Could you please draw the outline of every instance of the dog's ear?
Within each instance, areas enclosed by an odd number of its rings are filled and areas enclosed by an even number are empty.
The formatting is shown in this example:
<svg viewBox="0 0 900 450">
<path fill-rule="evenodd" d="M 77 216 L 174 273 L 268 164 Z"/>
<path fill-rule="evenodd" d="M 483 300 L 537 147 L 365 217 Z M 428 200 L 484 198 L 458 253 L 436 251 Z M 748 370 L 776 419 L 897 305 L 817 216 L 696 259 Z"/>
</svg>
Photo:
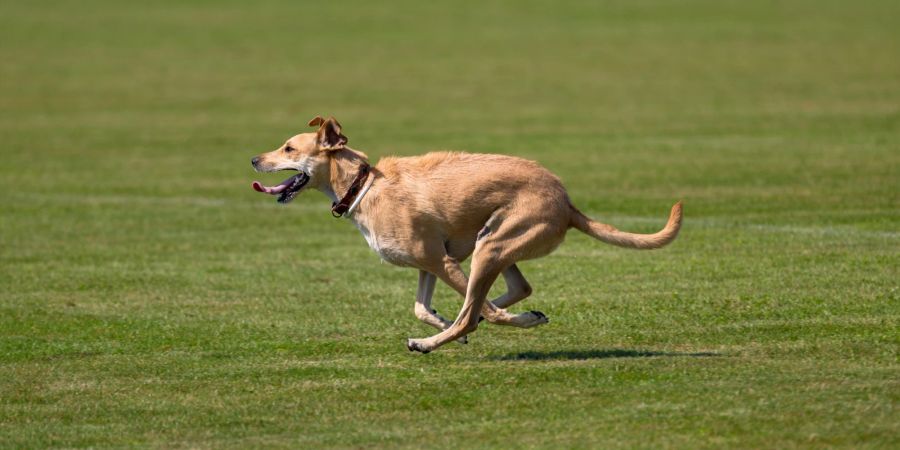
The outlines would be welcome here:
<svg viewBox="0 0 900 450">
<path fill-rule="evenodd" d="M 325 150 L 336 150 L 344 148 L 344 147 L 348 141 L 347 137 L 341 133 L 342 128 L 339 122 L 333 117 L 323 121 L 318 117 L 312 121 L 317 120 L 322 121 L 317 132 L 317 143 L 319 147 Z"/>
<path fill-rule="evenodd" d="M 308 122 L 308 126 L 313 127 L 318 127 L 322 125 L 323 122 L 324 124 L 324 119 L 320 116 L 316 116 Z"/>
</svg>

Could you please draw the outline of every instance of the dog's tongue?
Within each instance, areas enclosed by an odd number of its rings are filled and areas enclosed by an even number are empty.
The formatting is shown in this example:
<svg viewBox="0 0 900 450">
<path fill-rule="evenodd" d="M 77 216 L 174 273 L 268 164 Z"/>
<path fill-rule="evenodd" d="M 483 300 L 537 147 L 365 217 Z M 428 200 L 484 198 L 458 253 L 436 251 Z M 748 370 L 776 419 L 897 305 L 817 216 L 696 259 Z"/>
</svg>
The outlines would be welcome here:
<svg viewBox="0 0 900 450">
<path fill-rule="evenodd" d="M 285 190 L 293 181 L 294 177 L 292 176 L 275 186 L 269 187 L 263 185 L 257 181 L 252 182 L 252 188 L 257 191 L 263 193 L 274 195 L 278 194 Z"/>
</svg>

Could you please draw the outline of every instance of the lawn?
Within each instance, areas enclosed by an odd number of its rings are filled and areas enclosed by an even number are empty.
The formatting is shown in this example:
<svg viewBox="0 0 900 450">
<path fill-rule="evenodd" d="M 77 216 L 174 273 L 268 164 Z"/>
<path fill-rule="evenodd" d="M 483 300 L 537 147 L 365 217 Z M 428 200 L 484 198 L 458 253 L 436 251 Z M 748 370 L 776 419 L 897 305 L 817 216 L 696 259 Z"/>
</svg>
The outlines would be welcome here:
<svg viewBox="0 0 900 450">
<path fill-rule="evenodd" d="M 898 448 L 900 442 L 900 3 L 894 1 L 639 1 L 597 2 L 287 2 L 2 2 L 0 15 L 0 448 L 88 447 L 211 448 Z M 428 355 L 408 353 L 405 340 L 434 332 L 412 316 L 417 272 L 382 263 L 350 222 L 331 218 L 327 198 L 311 191 L 285 207 L 249 189 L 251 180 L 280 181 L 283 174 L 253 174 L 248 159 L 281 144 L 316 114 L 337 116 L 352 146 L 377 158 L 446 149 L 512 154 L 537 160 L 561 176 L 575 204 L 594 218 L 628 231 L 651 232 L 663 226 L 671 203 L 685 201 L 685 221 L 679 238 L 666 249 L 642 252 L 611 247 L 573 231 L 555 254 L 520 265 L 536 293 L 514 310 L 541 309 L 552 323 L 529 331 L 482 325 L 464 346 L 452 343 Z M 461 299 L 439 284 L 435 305 L 445 316 L 454 316 Z"/>
</svg>

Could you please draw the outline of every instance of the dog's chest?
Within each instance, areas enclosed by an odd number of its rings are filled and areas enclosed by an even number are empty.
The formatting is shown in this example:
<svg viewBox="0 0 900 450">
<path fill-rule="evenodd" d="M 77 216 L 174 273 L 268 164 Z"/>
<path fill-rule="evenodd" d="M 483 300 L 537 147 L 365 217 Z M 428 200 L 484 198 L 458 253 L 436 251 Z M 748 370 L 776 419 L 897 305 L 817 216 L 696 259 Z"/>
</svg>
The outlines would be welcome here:
<svg viewBox="0 0 900 450">
<path fill-rule="evenodd" d="M 412 265 L 412 259 L 407 251 L 400 247 L 397 241 L 390 236 L 380 235 L 367 224 L 353 221 L 366 240 L 371 249 L 378 253 L 382 260 L 398 266 L 407 266 Z"/>
</svg>

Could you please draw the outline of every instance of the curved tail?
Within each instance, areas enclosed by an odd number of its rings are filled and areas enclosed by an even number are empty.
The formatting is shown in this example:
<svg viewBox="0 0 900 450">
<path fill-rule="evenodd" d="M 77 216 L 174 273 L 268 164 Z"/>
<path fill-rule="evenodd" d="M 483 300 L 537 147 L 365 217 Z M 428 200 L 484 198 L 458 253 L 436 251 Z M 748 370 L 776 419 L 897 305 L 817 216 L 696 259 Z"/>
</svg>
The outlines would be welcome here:
<svg viewBox="0 0 900 450">
<path fill-rule="evenodd" d="M 681 226 L 682 218 L 682 204 L 679 200 L 672 208 L 666 226 L 658 232 L 653 234 L 637 234 L 620 231 L 613 226 L 594 221 L 582 213 L 570 203 L 571 214 L 570 225 L 575 228 L 603 242 L 622 247 L 640 249 L 654 249 L 662 247 L 673 241 L 677 236 Z"/>
</svg>

